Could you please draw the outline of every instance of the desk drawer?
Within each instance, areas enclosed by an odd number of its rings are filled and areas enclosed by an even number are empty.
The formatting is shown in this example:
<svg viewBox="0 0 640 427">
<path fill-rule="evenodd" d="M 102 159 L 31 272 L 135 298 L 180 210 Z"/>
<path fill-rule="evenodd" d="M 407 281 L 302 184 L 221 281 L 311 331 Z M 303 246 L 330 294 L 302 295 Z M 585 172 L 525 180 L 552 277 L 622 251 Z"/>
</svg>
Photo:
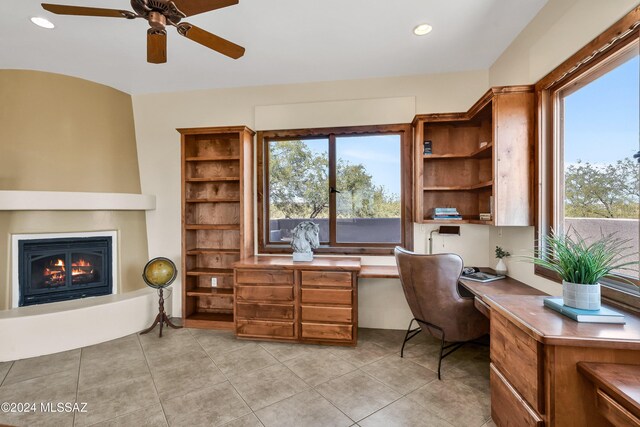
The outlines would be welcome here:
<svg viewBox="0 0 640 427">
<path fill-rule="evenodd" d="M 237 302 L 236 307 L 236 317 L 246 319 L 283 320 L 293 320 L 294 316 L 294 306 L 285 304 L 246 303 Z"/>
<path fill-rule="evenodd" d="M 490 318 L 490 314 L 491 310 L 489 306 L 483 302 L 478 296 L 474 297 L 474 305 L 476 309 L 482 313 L 485 317 Z"/>
<path fill-rule="evenodd" d="M 496 366 L 506 379 L 525 400 L 536 410 L 540 413 L 544 413 L 542 355 L 541 344 L 521 330 L 515 325 L 495 310 L 491 311 L 491 341 L 490 346 L 491 362 Z"/>
<path fill-rule="evenodd" d="M 490 368 L 491 402 L 491 415 L 496 425 L 503 426 L 521 426 L 542 427 L 544 424 L 542 419 L 524 400 L 512 387 L 496 367 L 491 363 Z"/>
<path fill-rule="evenodd" d="M 623 407 L 604 391 L 598 387 L 596 395 L 596 404 L 601 414 L 616 427 L 640 427 L 640 419 L 638 418 Z"/>
<path fill-rule="evenodd" d="M 271 301 L 294 302 L 293 286 L 277 286 L 236 286 L 235 293 L 237 301 Z"/>
<path fill-rule="evenodd" d="M 302 286 L 312 286 L 345 287 L 352 288 L 352 274 L 348 272 L 339 272 L 317 271 L 301 271 L 301 282 Z"/>
<path fill-rule="evenodd" d="M 301 317 L 302 321 L 323 322 L 337 322 L 352 323 L 352 308 L 348 307 L 333 307 L 307 306 L 303 305 L 301 308 Z"/>
<path fill-rule="evenodd" d="M 275 270 L 244 270 L 238 269 L 236 272 L 236 283 L 241 284 L 248 284 L 269 285 L 273 284 L 282 285 L 291 285 L 294 283 L 293 272 L 289 271 Z"/>
<path fill-rule="evenodd" d="M 293 322 L 275 322 L 263 321 L 241 320 L 237 320 L 236 334 L 240 336 L 274 338 L 294 338 L 294 326 Z"/>
<path fill-rule="evenodd" d="M 352 305 L 352 290 L 332 289 L 314 289 L 304 288 L 300 291 L 302 295 L 301 299 L 302 303 L 323 304 L 331 304 Z"/>
<path fill-rule="evenodd" d="M 352 325 L 323 324 L 309 323 L 303 322 L 301 327 L 302 329 L 302 338 L 307 339 L 332 340 L 351 341 L 353 337 L 353 329 Z"/>
</svg>

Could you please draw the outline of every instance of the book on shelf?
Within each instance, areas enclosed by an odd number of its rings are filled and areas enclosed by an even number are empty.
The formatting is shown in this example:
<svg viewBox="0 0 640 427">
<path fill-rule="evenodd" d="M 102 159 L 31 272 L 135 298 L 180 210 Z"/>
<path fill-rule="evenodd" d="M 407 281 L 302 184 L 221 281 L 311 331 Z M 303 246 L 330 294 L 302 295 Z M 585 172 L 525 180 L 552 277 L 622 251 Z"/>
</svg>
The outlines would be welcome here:
<svg viewBox="0 0 640 427">
<path fill-rule="evenodd" d="M 432 153 L 432 141 L 428 140 L 423 142 L 423 154 L 426 155 L 431 155 Z"/>
<path fill-rule="evenodd" d="M 616 311 L 603 307 L 598 310 L 584 310 L 571 307 L 564 305 L 562 297 L 550 297 L 544 299 L 544 306 L 556 311 L 563 315 L 568 317 L 578 322 L 591 323 L 625 324 L 625 320 L 624 315 Z"/>
<path fill-rule="evenodd" d="M 458 215 L 433 215 L 432 214 L 431 219 L 436 220 L 462 220 L 462 216 Z"/>
<path fill-rule="evenodd" d="M 482 221 L 491 221 L 492 219 L 491 214 L 489 213 L 480 213 L 479 215 L 479 219 Z"/>
<path fill-rule="evenodd" d="M 432 209 L 430 213 L 433 215 L 459 215 L 457 208 L 453 207 L 436 207 Z"/>
</svg>

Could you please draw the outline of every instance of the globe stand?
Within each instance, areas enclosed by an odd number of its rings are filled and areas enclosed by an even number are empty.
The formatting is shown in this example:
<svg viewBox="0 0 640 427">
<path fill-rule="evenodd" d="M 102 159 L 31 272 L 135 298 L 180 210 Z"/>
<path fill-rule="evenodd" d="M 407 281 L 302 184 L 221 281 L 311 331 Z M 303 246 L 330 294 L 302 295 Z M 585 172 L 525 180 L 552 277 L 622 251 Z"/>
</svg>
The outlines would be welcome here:
<svg viewBox="0 0 640 427">
<path fill-rule="evenodd" d="M 159 306 L 158 313 L 152 325 L 139 334 L 146 334 L 153 330 L 159 323 L 160 327 L 159 332 L 159 337 L 162 338 L 162 331 L 165 324 L 169 327 L 176 329 L 182 328 L 182 326 L 173 324 L 165 312 L 164 305 L 163 288 L 167 287 L 177 278 L 177 270 L 175 265 L 170 259 L 163 257 L 158 257 L 151 260 L 145 265 L 142 276 L 143 279 L 148 286 L 158 290 L 159 300 Z"/>
<path fill-rule="evenodd" d="M 165 324 L 169 327 L 175 329 L 179 329 L 183 327 L 172 323 L 170 319 L 165 312 L 164 307 L 163 288 L 159 288 L 159 311 L 152 325 L 148 328 L 139 333 L 142 334 L 146 334 L 153 330 L 158 324 L 160 325 L 159 332 L 160 339 L 162 336 L 163 325 Z"/>
</svg>

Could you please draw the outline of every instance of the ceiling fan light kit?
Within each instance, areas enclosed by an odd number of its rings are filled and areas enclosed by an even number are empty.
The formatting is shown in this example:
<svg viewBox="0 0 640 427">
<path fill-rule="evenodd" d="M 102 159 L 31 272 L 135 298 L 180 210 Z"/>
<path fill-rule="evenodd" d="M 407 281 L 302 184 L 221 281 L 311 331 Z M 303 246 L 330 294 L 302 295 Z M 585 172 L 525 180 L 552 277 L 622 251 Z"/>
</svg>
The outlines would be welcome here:
<svg viewBox="0 0 640 427">
<path fill-rule="evenodd" d="M 245 49 L 223 38 L 208 32 L 194 25 L 180 21 L 186 17 L 238 4 L 240 0 L 131 0 L 131 6 L 134 11 L 61 5 L 43 3 L 42 7 L 46 10 L 55 14 L 66 15 L 121 18 L 130 19 L 142 18 L 147 20 L 150 26 L 147 32 L 147 62 L 157 64 L 166 62 L 167 56 L 166 25 L 174 26 L 179 34 L 208 48 L 234 59 L 238 59 L 244 55 Z"/>
</svg>

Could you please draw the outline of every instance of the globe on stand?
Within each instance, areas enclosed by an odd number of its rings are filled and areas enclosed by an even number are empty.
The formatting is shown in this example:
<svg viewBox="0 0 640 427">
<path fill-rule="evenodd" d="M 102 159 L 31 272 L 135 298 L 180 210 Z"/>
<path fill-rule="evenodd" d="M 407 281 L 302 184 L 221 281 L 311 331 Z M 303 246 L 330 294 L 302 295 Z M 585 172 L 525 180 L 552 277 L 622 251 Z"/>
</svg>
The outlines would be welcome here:
<svg viewBox="0 0 640 427">
<path fill-rule="evenodd" d="M 183 327 L 176 325 L 171 322 L 164 309 L 163 289 L 171 285 L 177 276 L 177 269 L 175 265 L 170 259 L 163 257 L 158 257 L 149 261 L 145 266 L 142 274 L 142 278 L 148 286 L 158 290 L 159 298 L 159 311 L 152 325 L 140 334 L 145 334 L 154 329 L 156 325 L 160 324 L 159 337 L 162 337 L 162 330 L 164 324 L 175 329 Z"/>
</svg>

